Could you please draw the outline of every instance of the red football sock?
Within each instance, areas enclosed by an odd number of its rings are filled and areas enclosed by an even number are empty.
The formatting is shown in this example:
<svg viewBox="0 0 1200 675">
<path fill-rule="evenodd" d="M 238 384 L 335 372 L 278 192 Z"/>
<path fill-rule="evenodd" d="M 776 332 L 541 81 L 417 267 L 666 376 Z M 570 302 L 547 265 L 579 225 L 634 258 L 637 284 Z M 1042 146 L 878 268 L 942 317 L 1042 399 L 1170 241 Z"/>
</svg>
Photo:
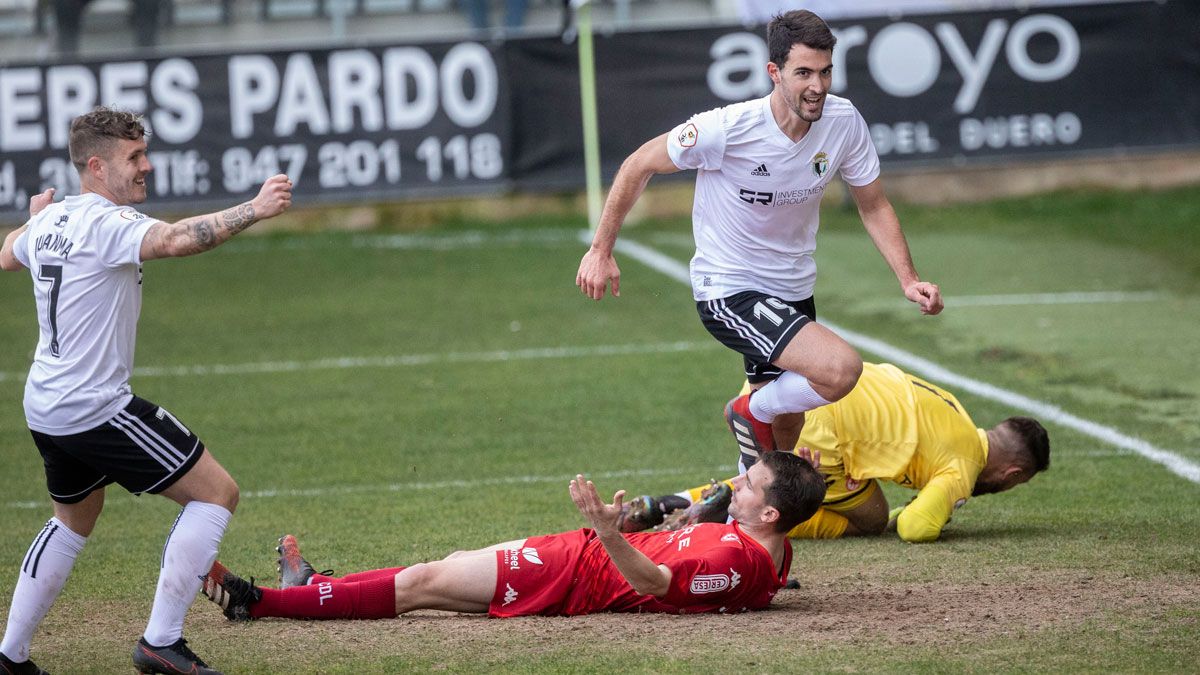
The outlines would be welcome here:
<svg viewBox="0 0 1200 675">
<path fill-rule="evenodd" d="M 251 618 L 273 617 L 321 619 L 372 619 L 396 617 L 394 579 L 389 576 L 366 581 L 347 583 L 322 582 L 280 590 L 263 588 L 261 601 L 250 606 Z"/>
<path fill-rule="evenodd" d="M 326 576 L 319 574 L 313 574 L 308 585 L 314 585 L 321 582 L 328 582 L 337 584 L 344 583 L 352 583 L 366 581 L 386 577 L 393 577 L 406 567 L 393 567 L 348 574 L 341 577 Z"/>
</svg>

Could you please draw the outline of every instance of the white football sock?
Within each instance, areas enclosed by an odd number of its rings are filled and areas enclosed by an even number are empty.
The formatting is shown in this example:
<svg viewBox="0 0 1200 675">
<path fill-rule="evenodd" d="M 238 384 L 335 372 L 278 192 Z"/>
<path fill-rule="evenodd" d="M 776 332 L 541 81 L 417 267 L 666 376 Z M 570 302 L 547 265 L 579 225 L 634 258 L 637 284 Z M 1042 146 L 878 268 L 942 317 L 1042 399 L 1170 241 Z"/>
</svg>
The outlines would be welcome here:
<svg viewBox="0 0 1200 675">
<path fill-rule="evenodd" d="M 52 517 L 35 539 L 24 558 L 9 611 L 6 631 L 0 646 L 0 652 L 15 662 L 28 661 L 31 637 L 65 585 L 76 558 L 88 539 L 71 530 L 56 517 Z"/>
<path fill-rule="evenodd" d="M 232 514 L 222 506 L 193 500 L 183 508 L 169 535 L 163 551 L 160 574 L 151 614 L 144 636 L 146 642 L 155 647 L 169 646 L 181 638 L 185 616 L 201 587 L 203 576 L 207 574 L 217 556 L 218 547 Z"/>
<path fill-rule="evenodd" d="M 749 408 L 751 414 L 761 422 L 772 423 L 778 414 L 804 412 L 831 403 L 816 392 L 805 377 L 790 371 L 785 371 L 781 376 L 753 393 L 750 399 Z"/>
</svg>

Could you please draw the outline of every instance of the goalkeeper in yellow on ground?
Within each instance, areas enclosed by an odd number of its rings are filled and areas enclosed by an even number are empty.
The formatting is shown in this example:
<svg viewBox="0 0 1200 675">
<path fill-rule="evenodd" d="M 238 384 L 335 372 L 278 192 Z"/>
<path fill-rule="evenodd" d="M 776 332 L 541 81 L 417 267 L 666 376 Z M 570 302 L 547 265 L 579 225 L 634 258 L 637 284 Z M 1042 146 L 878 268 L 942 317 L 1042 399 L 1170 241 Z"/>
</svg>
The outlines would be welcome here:
<svg viewBox="0 0 1200 675">
<path fill-rule="evenodd" d="M 977 428 L 957 398 L 948 392 L 889 364 L 865 363 L 861 378 L 851 393 L 839 401 L 808 411 L 797 447 L 798 454 L 820 454 L 819 471 L 826 477 L 827 491 L 821 510 L 789 533 L 792 538 L 830 538 L 877 535 L 894 528 L 905 542 L 935 541 L 955 510 L 973 496 L 1005 491 L 1025 482 L 1049 466 L 1049 440 L 1043 425 L 1029 417 L 1012 417 L 987 430 Z M 621 528 L 627 532 L 649 528 L 672 529 L 699 521 L 725 520 L 724 508 L 729 492 L 723 483 L 714 483 L 664 497 L 641 496 L 628 505 Z M 882 480 L 920 491 L 907 505 L 891 510 L 878 482 Z M 743 444 L 740 467 L 743 472 L 758 458 L 746 452 Z"/>
</svg>

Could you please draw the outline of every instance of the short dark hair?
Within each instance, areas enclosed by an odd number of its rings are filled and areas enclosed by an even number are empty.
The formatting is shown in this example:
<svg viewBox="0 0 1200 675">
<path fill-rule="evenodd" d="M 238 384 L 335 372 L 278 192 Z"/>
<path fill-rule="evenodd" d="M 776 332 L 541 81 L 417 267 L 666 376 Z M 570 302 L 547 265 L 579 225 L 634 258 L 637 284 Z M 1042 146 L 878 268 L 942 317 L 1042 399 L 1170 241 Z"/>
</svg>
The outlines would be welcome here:
<svg viewBox="0 0 1200 675">
<path fill-rule="evenodd" d="M 767 26 L 767 42 L 769 53 L 769 59 L 779 67 L 783 67 L 793 46 L 797 44 L 802 44 L 812 49 L 832 52 L 836 44 L 837 40 L 825 21 L 811 11 L 805 10 L 794 10 L 774 16 Z"/>
<path fill-rule="evenodd" d="M 787 532 L 812 517 L 820 507 L 826 493 L 826 484 L 821 475 L 805 460 L 790 452 L 775 451 L 765 453 L 758 459 L 770 469 L 774 477 L 764 492 L 765 503 L 779 511 L 780 518 L 775 525 L 776 531 Z"/>
<path fill-rule="evenodd" d="M 1000 425 L 1008 427 L 1020 442 L 1020 447 L 1015 450 L 1018 461 L 1033 473 L 1037 473 L 1047 469 L 1050 463 L 1050 448 L 1047 430 L 1037 420 L 1027 417 L 1014 416 L 1003 421 Z"/>
<path fill-rule="evenodd" d="M 99 106 L 91 111 L 75 118 L 71 123 L 68 148 L 71 161 L 80 172 L 84 170 L 90 157 L 95 156 L 106 157 L 111 150 L 114 141 L 119 139 L 138 140 L 147 135 L 141 116 L 131 112 L 112 109 L 104 106 Z"/>
</svg>

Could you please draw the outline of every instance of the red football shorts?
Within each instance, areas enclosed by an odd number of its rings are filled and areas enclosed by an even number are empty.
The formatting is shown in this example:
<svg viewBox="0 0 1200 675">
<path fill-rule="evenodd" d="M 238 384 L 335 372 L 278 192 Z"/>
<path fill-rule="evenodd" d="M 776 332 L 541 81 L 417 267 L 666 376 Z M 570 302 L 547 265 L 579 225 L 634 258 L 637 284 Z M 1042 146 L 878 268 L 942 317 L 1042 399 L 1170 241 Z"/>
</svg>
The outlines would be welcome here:
<svg viewBox="0 0 1200 675">
<path fill-rule="evenodd" d="M 494 596 L 489 607 L 489 616 L 508 617 L 535 615 L 558 615 L 563 613 L 566 601 L 575 582 L 575 573 L 580 555 L 591 536 L 591 530 L 578 530 L 558 534 L 530 537 L 521 549 L 496 551 L 497 567 L 497 582 Z"/>
</svg>

